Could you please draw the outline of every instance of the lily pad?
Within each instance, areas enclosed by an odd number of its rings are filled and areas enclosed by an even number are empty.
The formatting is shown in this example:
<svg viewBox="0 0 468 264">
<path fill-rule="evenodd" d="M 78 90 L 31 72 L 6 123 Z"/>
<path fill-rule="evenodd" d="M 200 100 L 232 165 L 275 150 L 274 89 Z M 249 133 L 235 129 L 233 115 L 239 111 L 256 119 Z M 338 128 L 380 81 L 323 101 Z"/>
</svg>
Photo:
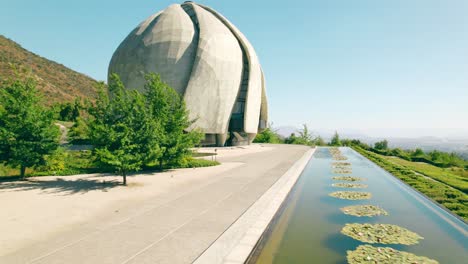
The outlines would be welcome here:
<svg viewBox="0 0 468 264">
<path fill-rule="evenodd" d="M 410 245 L 417 244 L 422 237 L 419 235 L 402 227 L 396 225 L 386 224 L 364 224 L 354 223 L 352 224 L 346 224 L 341 231 L 341 233 L 351 237 L 362 242 L 368 243 L 391 244 L 399 244 Z"/>
<path fill-rule="evenodd" d="M 337 147 L 331 147 L 330 146 L 329 151 L 333 153 L 334 152 L 340 152 L 340 149 Z"/>
<path fill-rule="evenodd" d="M 352 172 L 352 170 L 333 170 L 333 173 L 338 174 L 351 174 Z"/>
<path fill-rule="evenodd" d="M 335 148 L 329 148 L 329 152 L 331 153 L 333 159 L 336 160 L 347 160 L 348 158 L 342 155 L 342 154 L 339 148 L 333 147 Z"/>
<path fill-rule="evenodd" d="M 330 196 L 342 199 L 351 200 L 361 200 L 370 199 L 372 195 L 368 192 L 364 192 L 346 191 L 339 191 L 328 194 L 330 195 Z"/>
<path fill-rule="evenodd" d="M 336 155 L 338 156 L 333 156 L 333 159 L 336 160 L 347 160 L 348 158 L 344 156 L 340 155 Z"/>
<path fill-rule="evenodd" d="M 333 183 L 332 185 L 333 187 L 346 188 L 366 188 L 369 186 L 365 184 L 353 183 Z"/>
<path fill-rule="evenodd" d="M 333 161 L 332 166 L 351 166 L 351 163 L 347 162 L 334 162 Z"/>
<path fill-rule="evenodd" d="M 367 179 L 365 178 L 358 177 L 346 176 L 336 176 L 332 178 L 333 180 L 348 181 L 354 182 L 357 181 L 364 181 Z"/>
<path fill-rule="evenodd" d="M 396 250 L 392 248 L 388 247 L 374 247 L 370 245 L 362 245 L 357 247 L 357 249 L 352 251 L 348 250 L 347 253 L 347 260 L 349 264 L 364 264 L 362 263 L 371 264 L 377 263 L 382 264 L 392 264 L 396 263 L 405 264 L 438 264 L 439 262 L 435 260 L 422 256 L 418 256 L 414 254 L 408 252 Z"/>
<path fill-rule="evenodd" d="M 353 168 L 351 166 L 343 165 L 332 165 L 332 168 L 334 169 L 345 170 L 349 170 Z"/>
<path fill-rule="evenodd" d="M 388 213 L 380 207 L 372 205 L 355 205 L 353 206 L 349 206 L 341 208 L 340 210 L 344 213 L 348 215 L 351 215 L 360 217 L 365 216 L 369 217 L 381 215 L 388 215 Z"/>
</svg>

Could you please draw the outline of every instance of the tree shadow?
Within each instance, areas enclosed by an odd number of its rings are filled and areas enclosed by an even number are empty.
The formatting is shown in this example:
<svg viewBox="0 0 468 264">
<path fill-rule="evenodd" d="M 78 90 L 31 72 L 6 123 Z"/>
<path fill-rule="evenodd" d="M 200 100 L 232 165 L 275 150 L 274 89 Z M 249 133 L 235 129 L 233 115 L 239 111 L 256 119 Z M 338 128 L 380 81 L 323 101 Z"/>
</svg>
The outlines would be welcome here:
<svg viewBox="0 0 468 264">
<path fill-rule="evenodd" d="M 68 195 L 79 194 L 84 194 L 90 191 L 100 190 L 106 193 L 109 189 L 123 185 L 120 181 L 115 180 L 95 179 L 69 179 L 57 178 L 53 180 L 34 180 L 10 181 L 0 182 L 0 192 L 9 191 L 18 191 L 39 190 L 46 194 Z"/>
</svg>

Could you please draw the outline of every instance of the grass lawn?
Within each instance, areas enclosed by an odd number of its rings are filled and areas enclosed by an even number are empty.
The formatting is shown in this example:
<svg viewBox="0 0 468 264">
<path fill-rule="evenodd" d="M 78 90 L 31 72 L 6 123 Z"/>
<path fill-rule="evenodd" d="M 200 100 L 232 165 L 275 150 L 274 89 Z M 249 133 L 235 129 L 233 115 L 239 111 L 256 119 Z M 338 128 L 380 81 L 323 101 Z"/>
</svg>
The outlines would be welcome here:
<svg viewBox="0 0 468 264">
<path fill-rule="evenodd" d="M 112 169 L 96 165 L 93 161 L 92 153 L 88 150 L 63 150 L 58 156 L 57 160 L 48 165 L 35 168 L 28 168 L 26 172 L 26 176 L 50 176 L 52 175 L 61 176 L 92 173 L 110 173 L 114 172 Z M 182 165 L 175 166 L 173 165 L 164 165 L 163 169 L 186 168 L 206 167 L 219 165 L 219 162 L 215 161 L 199 159 L 188 157 Z M 11 168 L 0 164 L 0 179 L 7 179 L 18 177 L 19 173 L 19 169 Z M 160 167 L 155 165 L 153 166 L 145 166 L 142 171 L 158 171 Z"/>
<path fill-rule="evenodd" d="M 429 177 L 440 182 L 444 183 L 465 193 L 468 194 L 468 177 L 464 177 L 452 172 L 456 171 L 459 173 L 464 170 L 460 168 L 457 170 L 449 168 L 440 168 L 427 163 L 419 162 L 414 162 L 408 161 L 397 157 L 383 156 L 382 157 L 394 163 L 405 167 L 409 169 Z"/>
<path fill-rule="evenodd" d="M 395 158 L 381 155 L 368 151 L 356 146 L 352 146 L 355 150 L 387 171 L 407 184 L 425 195 L 455 214 L 459 216 L 467 222 L 468 220 L 468 195 L 458 189 L 456 189 L 447 184 L 442 181 L 436 180 L 428 175 L 424 176 L 414 168 L 419 168 L 423 167 L 428 170 L 428 168 L 416 162 L 405 162 L 397 163 L 401 162 Z M 438 175 L 439 178 L 454 184 L 454 179 L 448 180 L 449 176 L 439 171 L 439 174 L 435 173 L 436 169 L 432 168 L 431 175 Z M 456 179 L 455 184 L 458 183 Z"/>
</svg>

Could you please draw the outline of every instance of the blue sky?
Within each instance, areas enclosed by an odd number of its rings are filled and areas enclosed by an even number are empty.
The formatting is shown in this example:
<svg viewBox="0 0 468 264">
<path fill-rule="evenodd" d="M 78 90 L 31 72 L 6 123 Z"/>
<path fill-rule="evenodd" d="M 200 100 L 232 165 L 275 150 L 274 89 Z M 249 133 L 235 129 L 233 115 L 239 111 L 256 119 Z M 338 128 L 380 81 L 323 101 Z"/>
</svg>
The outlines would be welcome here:
<svg viewBox="0 0 468 264">
<path fill-rule="evenodd" d="M 468 15 L 468 0 L 387 0 L 259 1 L 203 1 L 198 2 L 211 6 L 227 17 L 249 38 L 259 55 L 266 77 L 271 119 L 275 126 L 298 126 L 304 122 L 316 131 L 335 130 L 346 133 L 365 133 L 372 136 L 427 136 L 468 135 Z M 109 61 L 115 49 L 131 30 L 147 17 L 175 2 L 172 1 L 116 0 L 112 1 L 2 0 L 0 11 L 0 33 L 18 42 L 24 47 L 42 56 L 56 61 L 99 80 L 105 80 Z"/>
</svg>

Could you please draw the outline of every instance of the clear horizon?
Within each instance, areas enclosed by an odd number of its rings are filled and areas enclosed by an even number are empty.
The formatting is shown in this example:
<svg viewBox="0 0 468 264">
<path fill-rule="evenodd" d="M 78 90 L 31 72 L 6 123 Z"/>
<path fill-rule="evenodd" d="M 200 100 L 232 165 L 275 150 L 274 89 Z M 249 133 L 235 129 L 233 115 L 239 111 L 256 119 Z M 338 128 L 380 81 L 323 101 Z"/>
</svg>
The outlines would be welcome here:
<svg viewBox="0 0 468 264">
<path fill-rule="evenodd" d="M 347 1 L 292 1 L 285 4 L 268 1 L 232 1 L 224 2 L 208 0 L 198 2 L 210 6 L 225 16 L 245 34 L 256 50 L 265 73 L 270 107 L 270 120 L 276 126 L 299 126 L 305 122 L 313 130 L 335 130 L 345 133 L 358 131 L 371 136 L 421 137 L 426 136 L 448 137 L 468 135 L 468 16 L 468 1 L 392 1 L 378 2 L 369 0 Z M 0 11 L 0 33 L 35 53 L 99 80 L 105 80 L 110 57 L 122 40 L 145 18 L 175 2 L 171 1 L 95 1 L 66 2 L 55 0 L 37 2 L 18 0 L 6 3 Z"/>
</svg>

